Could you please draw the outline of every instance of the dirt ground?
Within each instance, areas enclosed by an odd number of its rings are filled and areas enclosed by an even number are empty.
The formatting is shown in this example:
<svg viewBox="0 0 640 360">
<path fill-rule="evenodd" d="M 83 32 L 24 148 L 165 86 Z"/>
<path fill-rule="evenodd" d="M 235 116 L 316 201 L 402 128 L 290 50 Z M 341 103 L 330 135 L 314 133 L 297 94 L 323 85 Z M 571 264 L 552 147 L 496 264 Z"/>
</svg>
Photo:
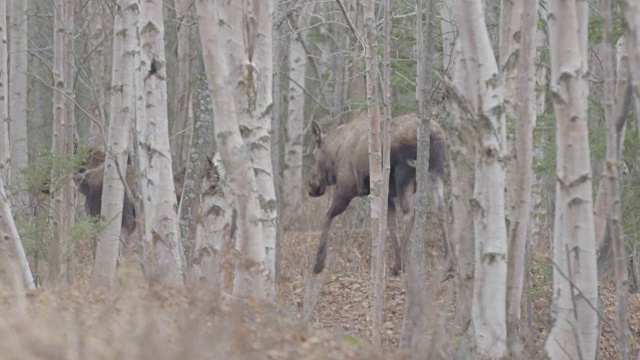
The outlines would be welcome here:
<svg viewBox="0 0 640 360">
<path fill-rule="evenodd" d="M 89 284 L 91 265 L 89 249 L 83 250 L 77 286 L 53 289 L 46 286 L 25 297 L 6 294 L 0 296 L 0 354 L 3 359 L 309 359 L 403 359 L 405 355 L 397 351 L 405 302 L 405 277 L 392 277 L 387 271 L 384 314 L 383 349 L 376 349 L 370 344 L 372 299 L 370 279 L 370 237 L 366 230 L 343 230 L 338 225 L 332 234 L 328 268 L 323 273 L 325 284 L 320 288 L 318 278 L 309 274 L 320 233 L 316 231 L 287 231 L 282 238 L 282 268 L 275 306 L 253 302 L 244 303 L 198 288 L 189 287 L 181 289 L 145 285 L 135 265 L 120 267 L 118 286 L 112 291 L 91 288 Z M 425 336 L 425 347 L 433 358 L 450 359 L 456 340 L 454 324 L 455 298 L 455 278 L 435 282 L 441 251 L 436 228 L 429 228 L 427 233 L 437 240 L 427 242 L 427 258 L 430 265 L 428 332 Z M 545 252 L 537 252 L 530 260 L 530 284 L 526 288 L 524 305 L 527 309 L 523 331 L 526 358 L 542 358 L 541 350 L 548 331 L 552 281 L 550 260 Z M 615 290 L 610 280 L 605 280 L 601 290 L 601 307 L 607 320 L 603 326 L 600 348 L 601 359 L 617 359 L 615 336 L 607 324 L 615 321 Z M 640 296 L 631 295 L 629 308 L 634 354 L 638 353 L 640 334 Z M 305 309 L 313 302 L 314 296 L 305 295 L 319 290 L 315 309 L 306 328 L 302 323 Z M 388 247 L 387 258 L 388 270 L 392 262 L 392 252 Z"/>
</svg>

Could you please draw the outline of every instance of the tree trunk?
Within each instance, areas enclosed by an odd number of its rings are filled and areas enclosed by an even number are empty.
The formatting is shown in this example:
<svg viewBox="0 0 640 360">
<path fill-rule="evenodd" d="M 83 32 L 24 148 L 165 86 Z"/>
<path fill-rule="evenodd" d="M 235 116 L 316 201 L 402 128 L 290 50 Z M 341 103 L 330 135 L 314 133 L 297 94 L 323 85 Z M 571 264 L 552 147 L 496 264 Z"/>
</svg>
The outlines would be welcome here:
<svg viewBox="0 0 640 360">
<path fill-rule="evenodd" d="M 8 71 L 9 67 L 8 56 L 7 29 L 7 16 L 0 16 L 0 178 L 5 184 L 9 180 L 10 170 L 10 146 L 8 130 L 9 130 L 8 93 Z M 0 0 L 0 13 L 7 14 L 7 0 Z"/>
<path fill-rule="evenodd" d="M 19 187 L 26 182 L 22 171 L 28 167 L 27 118 L 27 80 L 26 76 L 28 59 L 27 58 L 27 0 L 8 0 L 9 28 L 8 34 L 9 46 L 9 101 L 11 105 L 9 109 L 9 122 L 11 157 L 11 185 Z M 29 197 L 27 191 L 22 191 L 12 196 L 12 207 L 14 216 L 26 219 L 28 212 Z"/>
<path fill-rule="evenodd" d="M 422 16 L 417 16 L 416 23 L 416 34 L 418 58 L 417 65 L 417 89 L 416 94 L 419 122 L 417 137 L 418 142 L 416 178 L 417 184 L 414 227 L 409 250 L 409 272 L 407 298 L 401 336 L 401 347 L 409 348 L 409 353 L 418 359 L 425 350 L 419 347 L 423 340 L 422 336 L 425 329 L 427 310 L 427 291 L 425 281 L 426 272 L 424 238 L 424 233 L 429 205 L 428 193 L 432 184 L 429 180 L 428 168 L 429 160 L 431 104 L 428 99 L 431 90 L 433 59 L 433 40 L 435 9 L 435 1 L 431 0 L 428 3 L 427 32 L 426 44 L 423 38 L 423 29 Z M 423 14 L 423 2 L 419 0 L 416 7 L 416 14 Z"/>
<path fill-rule="evenodd" d="M 511 207 L 512 219 L 510 223 L 509 241 L 507 290 L 507 318 L 509 349 L 516 358 L 519 353 L 519 330 L 523 285 L 525 269 L 525 257 L 527 246 L 527 233 L 529 226 L 532 180 L 534 175 L 532 170 L 533 156 L 533 129 L 536 121 L 535 102 L 535 71 L 536 49 L 537 0 L 513 2 L 515 11 L 518 3 L 518 11 L 512 12 L 512 18 L 518 18 L 522 25 L 519 29 L 521 41 L 518 61 L 516 66 L 518 75 L 515 79 L 517 87 L 513 89 L 517 95 L 515 110 L 517 129 L 515 140 L 515 152 L 516 158 L 511 161 L 515 168 L 513 201 Z M 503 82 L 506 88 L 510 81 Z M 505 89 L 505 95 L 510 91 Z"/>
<path fill-rule="evenodd" d="M 506 144 L 506 127 L 503 109 L 502 89 L 498 80 L 499 73 L 484 20 L 477 14 L 482 14 L 482 5 L 480 0 L 458 0 L 457 5 L 459 30 L 462 52 L 468 71 L 464 96 L 469 100 L 473 119 L 472 123 L 475 133 L 475 172 L 473 197 L 471 201 L 474 227 L 475 253 L 474 288 L 472 314 L 476 345 L 476 356 L 483 358 L 503 358 L 506 354 L 506 302 L 507 250 L 506 225 L 504 219 L 504 191 L 505 171 L 504 160 Z"/>
<path fill-rule="evenodd" d="M 164 35 L 163 4 L 160 0 L 151 1 L 139 1 L 140 13 L 138 20 L 138 32 L 140 36 L 140 61 L 137 65 L 136 80 L 143 93 L 137 94 L 144 103 L 143 115 L 136 119 L 137 140 L 139 144 L 139 168 L 143 181 L 140 187 L 142 194 L 145 219 L 145 240 L 155 257 L 147 259 L 153 262 L 149 275 L 155 280 L 174 285 L 182 285 L 184 281 L 184 257 L 178 224 L 177 207 L 173 177 L 168 125 L 166 70 Z"/>
<path fill-rule="evenodd" d="M 239 126 L 239 113 L 234 96 L 229 84 L 233 84 L 232 89 L 246 78 L 230 70 L 243 63 L 230 58 L 234 54 L 239 56 L 245 52 L 234 52 L 243 42 L 242 23 L 245 1 L 218 3 L 211 0 L 196 1 L 201 43 L 205 68 L 214 105 L 215 132 L 221 157 L 227 172 L 236 203 L 239 227 L 242 237 L 238 237 L 237 246 L 241 255 L 241 260 L 237 262 L 234 287 L 234 294 L 243 297 L 250 296 L 260 299 L 267 298 L 265 259 L 266 253 L 263 238 L 263 221 L 256 221 L 263 217 L 255 174 L 248 147 L 242 139 Z"/>
<path fill-rule="evenodd" d="M 590 154 L 588 139 L 587 104 L 588 95 L 587 2 L 554 0 L 550 2 L 548 20 L 550 39 L 551 61 L 551 85 L 557 122 L 557 171 L 554 243 L 553 247 L 554 275 L 552 318 L 555 322 L 544 348 L 551 359 L 581 358 L 593 360 L 596 356 L 598 333 L 598 318 L 595 309 L 598 305 L 596 259 L 593 211 Z"/>
<path fill-rule="evenodd" d="M 375 23 L 375 0 L 368 0 L 363 2 L 363 14 L 366 38 L 366 74 L 369 127 L 368 139 L 369 153 L 371 212 L 372 268 L 372 277 L 374 292 L 374 300 L 372 338 L 374 345 L 381 347 L 381 335 L 383 316 L 382 312 L 384 291 L 385 256 L 385 237 L 386 233 L 385 224 L 387 209 L 387 203 L 385 194 L 388 190 L 388 185 L 385 190 L 384 183 L 382 157 L 381 124 L 380 117 L 378 87 L 378 54 L 377 35 Z"/>
<path fill-rule="evenodd" d="M 91 75 L 91 79 L 93 94 L 92 100 L 90 104 L 89 111 L 93 118 L 90 124 L 90 142 L 96 146 L 102 146 L 103 137 L 106 142 L 107 120 L 107 115 L 105 112 L 105 69 L 104 46 L 103 44 L 105 35 L 102 6 L 103 2 L 100 0 L 91 0 L 87 7 L 88 11 L 89 42 L 88 59 L 89 72 Z"/>
<path fill-rule="evenodd" d="M 93 277 L 93 286 L 113 286 L 115 279 L 120 240 L 123 201 L 125 193 L 124 183 L 120 176 L 126 176 L 127 168 L 127 157 L 130 132 L 130 123 L 134 102 L 133 56 L 136 46 L 136 18 L 137 14 L 136 0 L 123 0 L 118 2 L 114 12 L 113 43 L 112 90 L 110 116 L 108 131 L 107 156 L 105 160 L 101 215 L 102 219 L 108 223 L 99 236 L 97 246 Z"/>
<path fill-rule="evenodd" d="M 475 351 L 473 328 L 470 324 L 473 294 L 474 249 L 473 228 L 473 220 L 469 205 L 473 194 L 474 162 L 474 144 L 473 131 L 468 117 L 459 103 L 453 102 L 452 115 L 445 125 L 448 125 L 449 143 L 452 208 L 453 212 L 452 233 L 453 252 L 457 263 L 457 274 L 455 278 L 457 282 L 455 332 L 455 336 L 461 339 L 460 345 L 457 350 L 456 358 L 473 358 Z M 465 75 L 469 73 L 467 69 L 467 60 L 460 55 L 461 44 L 457 41 L 456 1 L 452 0 L 446 0 L 440 7 L 441 26 L 443 34 L 443 66 L 453 77 L 453 83 L 459 90 L 466 86 Z"/>
<path fill-rule="evenodd" d="M 188 0 L 174 0 L 176 15 L 178 21 L 177 40 L 177 73 L 174 106 L 176 118 L 174 120 L 177 126 L 173 126 L 175 133 L 171 140 L 171 149 L 176 158 L 174 161 L 177 171 L 181 170 L 184 158 L 189 150 L 187 140 L 191 138 L 192 131 L 187 128 L 192 125 L 189 122 L 190 85 L 191 63 L 190 35 L 191 29 L 191 12 L 190 7 L 192 2 Z"/>
<path fill-rule="evenodd" d="M 635 71 L 631 71 L 631 78 L 636 112 L 638 112 L 640 108 L 640 73 L 637 69 L 640 69 L 640 5 L 637 1 L 629 0 L 623 0 L 621 3 L 621 12 L 627 29 L 629 49 L 629 61 L 631 69 L 636 69 Z M 636 116 L 637 120 L 637 128 L 639 139 L 640 137 L 640 116 Z"/>
<path fill-rule="evenodd" d="M 53 76 L 54 80 L 53 119 L 54 123 L 53 130 L 52 153 L 62 157 L 72 157 L 74 150 L 74 133 L 75 129 L 73 80 L 74 75 L 73 40 L 73 26 L 74 2 L 70 0 L 55 0 L 54 5 L 54 43 Z M 71 284 L 74 280 L 74 263 L 73 242 L 67 239 L 67 231 L 75 224 L 75 187 L 71 176 L 60 178 L 61 184 L 52 183 L 53 206 L 56 210 L 52 216 L 53 238 L 50 257 L 50 276 L 55 283 L 64 279 Z M 59 169 L 53 169 L 51 179 L 56 179 L 56 174 L 60 173 Z"/>
<path fill-rule="evenodd" d="M 24 285 L 27 290 L 34 290 L 35 286 L 33 277 L 16 227 L 13 219 L 9 203 L 5 192 L 3 180 L 0 177 L 0 236 L 3 240 L 3 247 L 2 245 L 3 254 L 5 254 L 18 265 Z M 7 266 L 6 258 L 2 260 L 3 266 Z M 2 0 L 0 0 L 0 9 L 2 9 Z"/>
<path fill-rule="evenodd" d="M 630 108 L 630 99 L 625 99 L 628 86 L 628 70 L 627 55 L 624 48 L 624 37 L 621 37 L 622 43 L 620 55 L 622 59 L 618 62 L 618 88 L 615 89 L 614 80 L 615 76 L 614 63 L 614 47 L 612 37 L 613 25 L 611 0 L 605 0 L 603 6 L 603 12 L 604 22 L 602 51 L 603 57 L 602 63 L 604 74 L 604 108 L 607 132 L 606 164 L 601 179 L 606 184 L 607 222 L 614 255 L 614 270 L 616 282 L 617 308 L 617 315 L 616 319 L 618 352 L 621 360 L 629 360 L 631 356 L 629 343 L 630 333 L 628 318 L 629 289 L 626 250 L 623 236 L 621 200 L 622 196 L 622 185 L 620 177 L 620 166 L 622 162 L 622 145 L 625 126 L 627 116 L 624 109 L 617 108 L 615 104 L 626 104 Z M 596 238 L 596 242 L 600 239 Z"/>
<path fill-rule="evenodd" d="M 288 113 L 286 123 L 286 138 L 284 156 L 284 169 L 283 178 L 285 191 L 283 195 L 284 206 L 289 213 L 295 213 L 302 202 L 302 185 L 304 122 L 305 96 L 304 91 L 307 60 L 307 55 L 301 42 L 306 38 L 306 28 L 311 17 L 310 6 L 303 6 L 297 19 L 293 20 L 298 22 L 296 28 L 301 30 L 291 35 L 289 59 Z"/>
<path fill-rule="evenodd" d="M 195 231 L 199 216 L 199 210 L 202 205 L 201 201 L 203 188 L 202 177 L 205 164 L 205 157 L 210 156 L 214 147 L 213 109 L 211 100 L 208 94 L 207 79 L 202 75 L 198 75 L 194 104 L 195 109 L 194 124 L 194 132 L 192 132 L 191 143 L 184 179 L 182 194 L 178 209 L 181 239 L 184 247 L 187 260 L 187 268 L 192 264 L 195 249 L 194 245 L 197 239 Z M 205 70 L 201 59 L 196 66 L 200 74 Z"/>
<path fill-rule="evenodd" d="M 220 292 L 224 292 L 225 278 L 225 270 L 224 263 L 228 258 L 228 253 L 229 244 L 235 233 L 234 204 L 231 198 L 231 194 L 226 177 L 226 173 L 218 152 L 213 159 L 206 158 L 208 163 L 203 178 L 203 190 L 200 194 L 201 208 L 198 214 L 193 261 L 193 274 L 198 283 Z"/>
</svg>

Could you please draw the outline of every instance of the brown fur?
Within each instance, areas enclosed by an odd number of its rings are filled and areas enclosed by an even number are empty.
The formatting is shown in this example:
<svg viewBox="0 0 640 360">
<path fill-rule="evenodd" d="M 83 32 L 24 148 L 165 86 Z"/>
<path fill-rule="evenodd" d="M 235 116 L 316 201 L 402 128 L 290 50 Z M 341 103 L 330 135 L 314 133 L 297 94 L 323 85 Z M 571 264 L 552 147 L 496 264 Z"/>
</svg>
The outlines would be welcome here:
<svg viewBox="0 0 640 360">
<path fill-rule="evenodd" d="M 316 274 L 321 272 L 324 268 L 328 235 L 333 219 L 344 211 L 354 197 L 369 195 L 368 115 L 364 110 L 352 121 L 335 129 L 324 135 L 316 122 L 312 123 L 312 130 L 316 144 L 314 152 L 315 164 L 314 171 L 309 181 L 309 195 L 315 197 L 323 195 L 328 186 L 336 185 L 336 189 L 331 205 L 325 217 L 323 229 L 314 268 Z M 417 127 L 418 123 L 416 113 L 393 118 L 391 129 L 391 169 L 389 182 L 388 221 L 396 256 L 393 274 L 398 274 L 402 267 L 401 256 L 402 249 L 396 235 L 395 212 L 395 198 L 399 199 L 401 208 L 405 216 L 411 213 L 411 202 L 409 197 L 415 190 L 415 181 L 416 171 L 413 165 L 417 157 Z M 429 169 L 434 195 L 439 208 L 443 205 L 442 185 L 444 173 L 445 151 L 445 134 L 437 122 L 430 121 L 430 154 Z M 405 246 L 413 224 L 412 220 L 402 239 Z M 449 247 L 445 245 L 446 252 Z"/>
</svg>

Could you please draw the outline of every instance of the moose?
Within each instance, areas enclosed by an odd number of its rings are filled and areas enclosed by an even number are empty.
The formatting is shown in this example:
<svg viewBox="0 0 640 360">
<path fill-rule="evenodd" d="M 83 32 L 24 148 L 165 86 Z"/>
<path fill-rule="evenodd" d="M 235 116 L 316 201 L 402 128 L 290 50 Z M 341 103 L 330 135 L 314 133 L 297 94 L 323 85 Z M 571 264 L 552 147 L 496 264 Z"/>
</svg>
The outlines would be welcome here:
<svg viewBox="0 0 640 360">
<path fill-rule="evenodd" d="M 78 191 L 86 197 L 85 202 L 85 210 L 88 216 L 100 216 L 103 186 L 104 164 L 106 158 L 105 153 L 101 150 L 93 149 L 89 151 L 85 161 L 84 160 L 78 170 L 79 176 L 77 177 Z M 125 193 L 123 204 L 122 223 L 122 230 L 127 237 L 133 232 L 136 226 L 136 217 L 135 208 Z M 184 182 L 184 171 L 174 173 L 174 182 L 176 193 L 177 202 L 180 203 Z M 134 185 L 134 171 L 130 156 L 127 160 L 127 168 L 125 178 L 127 186 L 132 190 Z"/>
<path fill-rule="evenodd" d="M 368 111 L 362 111 L 352 121 L 324 134 L 316 121 L 312 122 L 312 132 L 316 145 L 313 154 L 315 161 L 314 169 L 308 183 L 308 192 L 310 197 L 318 197 L 324 195 L 329 186 L 335 185 L 335 190 L 331 204 L 325 216 L 314 268 L 315 275 L 323 271 L 327 252 L 328 234 L 334 218 L 346 210 L 352 199 L 356 197 L 370 195 L 370 186 L 368 140 Z M 397 276 L 402 269 L 402 252 L 406 245 L 413 226 L 412 196 L 416 188 L 417 131 L 418 119 L 416 114 L 408 114 L 391 119 L 390 171 L 387 221 L 395 254 L 395 264 L 391 272 Z M 445 158 L 445 134 L 437 122 L 430 121 L 429 173 L 432 196 L 439 210 L 444 206 L 443 185 Z M 402 244 L 398 242 L 396 219 L 396 200 L 397 198 L 405 220 L 409 217 L 402 239 Z M 445 254 L 450 250 L 445 238 Z"/>
</svg>

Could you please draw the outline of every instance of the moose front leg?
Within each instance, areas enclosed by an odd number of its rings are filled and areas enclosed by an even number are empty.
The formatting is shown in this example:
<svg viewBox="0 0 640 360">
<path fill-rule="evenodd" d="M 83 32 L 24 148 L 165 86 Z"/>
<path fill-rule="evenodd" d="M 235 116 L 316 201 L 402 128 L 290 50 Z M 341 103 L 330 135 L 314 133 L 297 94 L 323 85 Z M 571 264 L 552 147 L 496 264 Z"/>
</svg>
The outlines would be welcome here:
<svg viewBox="0 0 640 360">
<path fill-rule="evenodd" d="M 324 270 L 327 249 L 328 235 L 333 219 L 347 208 L 353 196 L 343 194 L 337 191 L 332 201 L 332 203 L 325 217 L 323 227 L 320 243 L 316 255 L 316 261 L 314 267 L 314 273 L 318 274 Z"/>
</svg>

